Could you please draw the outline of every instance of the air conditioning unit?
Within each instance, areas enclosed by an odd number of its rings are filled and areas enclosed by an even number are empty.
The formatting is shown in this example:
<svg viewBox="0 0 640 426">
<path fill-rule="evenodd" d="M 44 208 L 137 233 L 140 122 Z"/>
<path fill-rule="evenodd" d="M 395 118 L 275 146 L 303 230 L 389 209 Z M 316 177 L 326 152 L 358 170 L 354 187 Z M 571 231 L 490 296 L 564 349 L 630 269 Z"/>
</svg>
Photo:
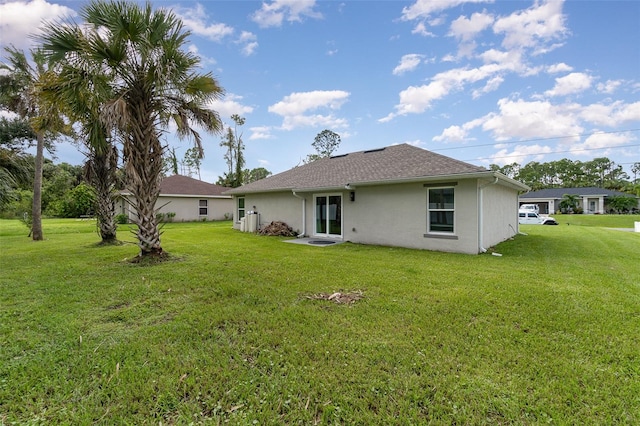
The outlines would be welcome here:
<svg viewBox="0 0 640 426">
<path fill-rule="evenodd" d="M 245 231 L 248 232 L 257 232 L 259 224 L 259 213 L 255 212 L 251 213 L 248 213 L 245 217 Z"/>
</svg>

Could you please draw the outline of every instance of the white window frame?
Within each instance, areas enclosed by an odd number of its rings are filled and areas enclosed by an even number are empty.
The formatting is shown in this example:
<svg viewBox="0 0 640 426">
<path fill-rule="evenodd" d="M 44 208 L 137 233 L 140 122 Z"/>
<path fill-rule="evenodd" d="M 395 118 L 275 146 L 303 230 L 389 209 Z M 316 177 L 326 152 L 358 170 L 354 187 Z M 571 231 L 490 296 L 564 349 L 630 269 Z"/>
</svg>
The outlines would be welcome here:
<svg viewBox="0 0 640 426">
<path fill-rule="evenodd" d="M 344 195 L 341 193 L 326 193 L 322 194 L 313 194 L 313 228 L 314 236 L 320 237 L 331 238 L 342 238 L 344 231 L 344 222 L 343 218 L 344 204 Z M 327 233 L 317 233 L 317 211 L 316 207 L 318 198 L 326 198 L 328 203 L 328 198 L 332 196 L 340 196 L 340 234 L 329 234 L 329 217 L 327 217 L 326 228 L 327 226 Z"/>
<path fill-rule="evenodd" d="M 236 207 L 237 215 L 237 222 L 241 222 L 240 221 L 246 214 L 246 198 L 243 196 L 239 197 L 237 197 Z M 240 207 L 240 200 L 242 200 L 243 207 Z"/>
<path fill-rule="evenodd" d="M 444 183 L 435 185 L 425 184 L 426 191 L 426 232 L 425 237 L 444 238 L 448 238 L 457 239 L 456 231 L 457 227 L 456 220 L 456 187 L 457 183 Z M 430 208 L 430 192 L 433 190 L 441 190 L 444 189 L 451 189 L 453 192 L 453 208 Z M 452 223 L 453 221 L 453 227 L 452 231 L 432 230 L 431 227 L 431 212 L 452 212 L 453 216 Z"/>
<path fill-rule="evenodd" d="M 199 210 L 199 216 L 208 216 L 208 200 L 206 199 L 200 199 L 198 204 Z M 202 213 L 202 212 L 204 208 L 205 213 Z M 203 204 L 204 201 L 204 206 Z"/>
</svg>

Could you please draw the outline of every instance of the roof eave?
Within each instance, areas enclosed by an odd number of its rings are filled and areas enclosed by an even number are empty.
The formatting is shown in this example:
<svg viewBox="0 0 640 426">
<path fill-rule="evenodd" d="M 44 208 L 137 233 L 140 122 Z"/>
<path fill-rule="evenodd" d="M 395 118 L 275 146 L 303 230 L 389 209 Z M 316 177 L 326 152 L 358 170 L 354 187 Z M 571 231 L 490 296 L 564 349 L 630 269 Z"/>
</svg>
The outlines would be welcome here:
<svg viewBox="0 0 640 426">
<path fill-rule="evenodd" d="M 428 176 L 420 176 L 372 181 L 346 182 L 342 185 L 338 185 L 319 187 L 289 187 L 266 189 L 248 189 L 244 190 L 240 187 L 223 193 L 223 194 L 236 195 L 259 193 L 292 192 L 321 192 L 351 190 L 365 186 L 373 186 L 425 182 L 441 182 L 460 179 L 498 178 L 499 183 L 505 186 L 521 191 L 529 191 L 530 187 L 520 182 L 510 178 L 501 173 L 493 171 L 482 171 L 478 172 L 460 173 Z"/>
</svg>

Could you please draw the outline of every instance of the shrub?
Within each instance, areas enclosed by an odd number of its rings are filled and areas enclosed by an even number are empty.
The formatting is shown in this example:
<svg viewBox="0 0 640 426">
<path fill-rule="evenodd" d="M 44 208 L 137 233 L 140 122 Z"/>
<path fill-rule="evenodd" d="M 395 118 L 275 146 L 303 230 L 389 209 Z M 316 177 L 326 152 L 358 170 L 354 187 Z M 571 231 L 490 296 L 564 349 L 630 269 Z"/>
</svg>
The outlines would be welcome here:
<svg viewBox="0 0 640 426">
<path fill-rule="evenodd" d="M 129 220 L 128 221 L 128 216 L 125 214 L 122 213 L 117 215 L 116 214 L 115 219 L 116 223 L 121 224 L 127 224 Z"/>
</svg>

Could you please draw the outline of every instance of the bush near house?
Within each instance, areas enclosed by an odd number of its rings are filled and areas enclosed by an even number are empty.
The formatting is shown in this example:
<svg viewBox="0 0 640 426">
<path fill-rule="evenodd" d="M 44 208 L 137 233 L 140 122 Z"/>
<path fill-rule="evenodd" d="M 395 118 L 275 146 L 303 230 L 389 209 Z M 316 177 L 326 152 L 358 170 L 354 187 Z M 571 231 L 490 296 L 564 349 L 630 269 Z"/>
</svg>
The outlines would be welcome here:
<svg viewBox="0 0 640 426">
<path fill-rule="evenodd" d="M 126 231 L 117 234 L 132 244 L 96 247 L 95 224 L 88 221 L 44 220 L 47 239 L 34 245 L 24 234 L 24 227 L 17 221 L 0 221 L 0 423 L 13 424 L 219 424 L 640 424 L 640 324 L 638 320 L 640 264 L 636 261 L 640 235 L 606 228 L 632 228 L 634 216 L 576 215 L 559 217 L 560 227 L 521 226 L 525 233 L 492 249 L 503 256 L 452 254 L 345 243 L 324 248 L 282 243 L 282 239 L 232 231 L 230 222 L 170 223 L 163 228 L 163 244 L 174 260 L 151 266 L 134 265 L 125 260 L 137 254 L 136 240 Z M 330 298 L 336 294 L 357 294 L 358 300 L 340 305 Z"/>
</svg>

